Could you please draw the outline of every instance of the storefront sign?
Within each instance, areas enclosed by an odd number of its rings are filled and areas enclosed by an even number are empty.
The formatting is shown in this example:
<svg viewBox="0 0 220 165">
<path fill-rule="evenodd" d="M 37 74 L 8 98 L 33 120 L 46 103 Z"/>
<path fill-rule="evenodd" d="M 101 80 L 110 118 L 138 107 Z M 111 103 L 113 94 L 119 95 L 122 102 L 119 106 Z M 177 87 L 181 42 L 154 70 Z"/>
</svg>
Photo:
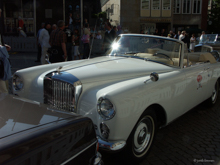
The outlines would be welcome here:
<svg viewBox="0 0 220 165">
<path fill-rule="evenodd" d="M 171 22 L 171 19 L 167 18 L 158 18 L 154 19 L 150 18 L 141 18 L 140 21 L 143 22 L 149 22 L 153 23 L 162 22 Z"/>
</svg>

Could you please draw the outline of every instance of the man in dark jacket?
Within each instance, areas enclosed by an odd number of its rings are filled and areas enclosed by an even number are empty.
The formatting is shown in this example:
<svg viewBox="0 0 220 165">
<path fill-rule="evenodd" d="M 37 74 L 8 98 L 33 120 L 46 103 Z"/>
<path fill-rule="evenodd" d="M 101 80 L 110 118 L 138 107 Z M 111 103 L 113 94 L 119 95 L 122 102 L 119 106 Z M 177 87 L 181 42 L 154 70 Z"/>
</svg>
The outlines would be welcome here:
<svg viewBox="0 0 220 165">
<path fill-rule="evenodd" d="M 112 28 L 111 24 L 108 22 L 105 24 L 105 26 L 107 30 L 105 33 L 103 44 L 102 48 L 105 47 L 105 52 L 111 48 L 111 45 L 114 40 L 116 37 L 116 33 Z"/>
<path fill-rule="evenodd" d="M 50 62 L 54 63 L 57 62 L 61 62 L 65 61 L 67 57 L 66 44 L 66 35 L 64 31 L 63 31 L 65 27 L 65 22 L 62 20 L 61 20 L 57 22 L 58 29 L 52 31 L 51 35 L 50 36 L 50 40 L 49 40 L 53 54 L 52 53 L 52 57 L 50 57 Z"/>
</svg>

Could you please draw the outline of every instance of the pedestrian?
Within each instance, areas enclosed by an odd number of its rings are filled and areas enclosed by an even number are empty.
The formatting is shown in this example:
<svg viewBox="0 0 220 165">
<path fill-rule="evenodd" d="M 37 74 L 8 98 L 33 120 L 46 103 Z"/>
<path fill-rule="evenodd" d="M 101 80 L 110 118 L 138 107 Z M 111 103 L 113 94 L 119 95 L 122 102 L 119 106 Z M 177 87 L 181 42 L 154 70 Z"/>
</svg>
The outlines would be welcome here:
<svg viewBox="0 0 220 165">
<path fill-rule="evenodd" d="M 57 26 L 58 25 L 54 24 L 52 26 L 52 31 L 55 30 L 57 30 Z"/>
<path fill-rule="evenodd" d="M 74 60 L 76 60 L 77 55 L 79 59 L 81 59 L 79 51 L 79 42 L 80 36 L 79 31 L 80 30 L 76 29 L 74 31 Z"/>
<path fill-rule="evenodd" d="M 68 22 L 69 28 L 73 33 L 73 22 L 72 13 L 69 13 L 69 19 Z"/>
<path fill-rule="evenodd" d="M 116 33 L 112 28 L 110 23 L 109 22 L 105 24 L 105 27 L 107 30 L 105 33 L 104 39 L 102 47 L 102 49 L 105 48 L 105 52 L 112 47 L 111 46 L 112 43 L 116 37 Z"/>
<path fill-rule="evenodd" d="M 100 30 L 99 30 L 96 36 L 96 39 L 102 39 L 101 32 Z"/>
<path fill-rule="evenodd" d="M 118 31 L 116 26 L 113 26 L 113 29 L 116 33 L 117 35 L 117 31 Z"/>
<path fill-rule="evenodd" d="M 3 38 L 2 34 L 3 36 L 3 31 L 0 26 L 0 94 L 3 93 L 8 93 L 8 90 L 6 84 L 8 79 L 10 79 L 11 75 L 11 67 L 8 59 L 9 59 L 8 51 L 12 50 L 10 49 L 12 48 L 8 45 L 4 44 Z M 1 14 L 2 10 L 0 8 L 0 17 L 1 19 Z"/>
<path fill-rule="evenodd" d="M 72 49 L 74 38 L 73 31 L 69 28 L 70 26 L 69 27 L 69 22 L 66 22 L 66 26 L 64 30 L 64 31 L 66 35 L 67 40 L 66 44 L 67 54 L 68 58 L 67 59 L 68 61 L 72 61 Z"/>
<path fill-rule="evenodd" d="M 158 35 L 159 37 L 159 34 L 158 29 L 155 29 L 155 33 L 152 35 Z"/>
<path fill-rule="evenodd" d="M 174 38 L 179 40 L 180 34 L 181 36 L 181 31 L 177 31 L 179 32 L 174 36 Z"/>
<path fill-rule="evenodd" d="M 170 38 L 174 38 L 173 31 L 170 31 L 169 34 L 170 34 Z"/>
<path fill-rule="evenodd" d="M 84 33 L 81 39 L 83 43 L 84 49 L 83 55 L 83 59 L 87 59 L 89 57 L 90 49 L 90 32 L 88 28 L 84 28 Z"/>
<path fill-rule="evenodd" d="M 192 37 L 190 39 L 190 51 L 193 52 L 194 52 L 195 44 L 196 41 L 195 34 L 192 34 Z"/>
<path fill-rule="evenodd" d="M 119 24 L 117 27 L 118 31 L 116 33 L 117 36 L 124 33 L 123 32 L 123 31 L 121 26 Z"/>
<path fill-rule="evenodd" d="M 81 21 L 79 14 L 77 14 L 75 19 L 75 23 L 76 27 L 75 28 L 79 30 L 80 25 Z"/>
<path fill-rule="evenodd" d="M 183 41 L 185 37 L 185 33 L 186 32 L 182 31 L 179 37 L 179 40 L 182 41 Z"/>
<path fill-rule="evenodd" d="M 52 54 L 50 57 L 50 62 L 54 63 L 57 62 L 62 62 L 66 60 L 67 59 L 66 42 L 66 35 L 64 31 L 63 31 L 65 27 L 65 22 L 63 20 L 59 20 L 57 24 L 58 29 L 55 30 L 51 33 L 49 42 L 51 46 Z"/>
<path fill-rule="evenodd" d="M 18 27 L 21 27 L 22 30 L 24 27 L 24 22 L 21 17 L 22 16 L 18 16 Z"/>
<path fill-rule="evenodd" d="M 39 42 L 39 38 L 41 30 L 45 27 L 45 23 L 43 23 L 42 22 L 41 27 L 38 31 L 37 36 L 37 43 L 38 51 L 37 60 L 34 62 L 41 62 L 40 59 L 41 59 L 41 55 L 42 51 L 41 48 L 41 44 Z"/>
<path fill-rule="evenodd" d="M 208 39 L 207 38 L 205 35 L 205 31 L 202 31 L 202 35 L 200 37 L 200 42 L 204 42 Z"/>
<path fill-rule="evenodd" d="M 50 28 L 51 30 L 51 25 L 48 23 L 46 23 L 45 26 L 46 27 L 42 29 L 40 33 L 39 40 L 39 41 L 41 45 L 42 54 L 41 52 L 42 56 L 41 54 L 41 64 L 46 64 L 46 60 L 45 59 L 48 49 L 51 47 L 49 43 L 50 36 L 49 33 Z"/>
<path fill-rule="evenodd" d="M 160 35 L 166 37 L 167 37 L 166 32 L 165 34 L 165 29 L 163 29 L 162 28 L 161 33 Z"/>
<path fill-rule="evenodd" d="M 85 19 L 84 22 L 84 28 L 89 28 L 89 24 L 87 19 Z"/>
</svg>

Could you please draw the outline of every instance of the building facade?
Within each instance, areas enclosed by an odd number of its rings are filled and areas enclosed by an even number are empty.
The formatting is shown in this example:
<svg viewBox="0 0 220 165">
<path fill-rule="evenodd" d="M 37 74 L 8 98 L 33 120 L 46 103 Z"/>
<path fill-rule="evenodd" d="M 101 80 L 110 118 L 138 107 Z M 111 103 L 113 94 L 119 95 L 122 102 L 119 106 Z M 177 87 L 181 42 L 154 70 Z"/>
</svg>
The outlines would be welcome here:
<svg viewBox="0 0 220 165">
<path fill-rule="evenodd" d="M 171 30 L 176 31 L 186 29 L 199 29 L 206 30 L 207 24 L 208 0 L 119 0 L 119 23 L 123 29 L 127 29 L 130 32 L 135 33 L 139 33 L 141 29 L 149 34 L 153 34 L 156 28 L 160 32 L 163 28 L 167 33 Z M 108 5 L 114 4 L 116 2 L 113 0 L 102 0 L 102 11 L 106 11 L 106 8 L 108 8 Z"/>
<path fill-rule="evenodd" d="M 0 7 L 3 11 L 2 16 L 2 23 L 1 25 L 4 30 L 4 35 L 13 35 L 13 36 L 18 34 L 19 20 L 18 18 L 21 17 L 24 22 L 24 26 L 23 29 L 28 36 L 36 36 L 36 34 L 41 25 L 42 22 L 48 22 L 52 24 L 56 24 L 58 20 L 63 20 L 68 19 L 69 13 L 72 13 L 75 18 L 76 14 L 83 15 L 82 17 L 88 19 L 89 23 L 93 21 L 92 15 L 97 13 L 101 11 L 101 7 L 100 0 L 62 0 L 0 0 Z"/>
</svg>

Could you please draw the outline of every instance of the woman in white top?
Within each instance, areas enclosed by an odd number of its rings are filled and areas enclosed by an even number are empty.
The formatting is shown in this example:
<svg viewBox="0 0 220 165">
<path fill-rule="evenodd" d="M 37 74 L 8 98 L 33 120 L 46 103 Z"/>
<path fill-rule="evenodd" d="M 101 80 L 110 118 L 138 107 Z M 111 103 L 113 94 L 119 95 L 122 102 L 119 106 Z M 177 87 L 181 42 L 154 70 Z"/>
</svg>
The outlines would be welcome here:
<svg viewBox="0 0 220 165">
<path fill-rule="evenodd" d="M 192 34 L 192 36 L 190 40 L 190 51 L 193 52 L 194 52 L 195 45 L 196 39 L 194 34 Z"/>
</svg>

